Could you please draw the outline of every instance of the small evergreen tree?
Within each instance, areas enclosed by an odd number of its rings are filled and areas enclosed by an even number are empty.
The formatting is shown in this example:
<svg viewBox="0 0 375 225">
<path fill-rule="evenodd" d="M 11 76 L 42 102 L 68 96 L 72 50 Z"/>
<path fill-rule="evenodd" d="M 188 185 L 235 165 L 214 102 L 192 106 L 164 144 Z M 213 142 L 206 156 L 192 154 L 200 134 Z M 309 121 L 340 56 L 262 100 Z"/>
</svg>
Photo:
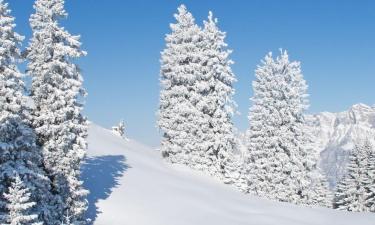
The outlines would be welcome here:
<svg viewBox="0 0 375 225">
<path fill-rule="evenodd" d="M 38 219 L 38 215 L 32 213 L 32 208 L 37 204 L 31 201 L 31 194 L 29 189 L 24 186 L 18 174 L 12 183 L 10 187 L 8 193 L 4 194 L 4 196 L 7 201 L 6 207 L 8 211 L 7 212 L 7 216 L 4 217 L 6 222 L 1 224 L 8 225 L 42 225 L 43 223 L 37 221 Z"/>
<path fill-rule="evenodd" d="M 117 135 L 121 137 L 124 137 L 125 139 L 125 124 L 123 120 L 121 120 L 119 124 L 116 126 L 112 127 L 112 131 Z"/>
<path fill-rule="evenodd" d="M 67 211 L 65 216 L 64 217 L 62 223 L 61 221 L 61 225 L 75 225 L 70 221 L 72 220 L 70 215 L 69 212 L 70 211 Z"/>
<path fill-rule="evenodd" d="M 35 13 L 31 15 L 30 22 L 33 34 L 27 51 L 28 67 L 28 72 L 32 77 L 31 96 L 34 101 L 33 123 L 38 139 L 38 144 L 42 147 L 44 168 L 52 184 L 52 189 L 55 198 L 56 216 L 53 221 L 48 221 L 50 225 L 59 224 L 68 210 L 71 214 L 72 224 L 86 224 L 84 216 L 87 207 L 87 191 L 83 189 L 80 174 L 81 163 L 85 155 L 87 130 L 87 123 L 81 112 L 83 106 L 80 101 L 85 95 L 85 91 L 82 86 L 83 80 L 79 67 L 72 61 L 87 54 L 80 49 L 81 44 L 78 36 L 73 36 L 59 25 L 59 21 L 67 16 L 64 6 L 64 0 L 36 0 L 34 5 Z"/>
<path fill-rule="evenodd" d="M 335 197 L 335 208 L 340 210 L 344 210 L 358 212 L 366 212 L 373 211 L 374 205 L 374 190 L 373 186 L 375 182 L 374 183 L 373 170 L 374 166 L 373 163 L 374 149 L 369 139 L 361 140 L 356 143 L 354 149 L 350 153 L 349 157 L 349 161 L 346 174 L 343 178 L 339 183 L 336 190 Z"/>
</svg>

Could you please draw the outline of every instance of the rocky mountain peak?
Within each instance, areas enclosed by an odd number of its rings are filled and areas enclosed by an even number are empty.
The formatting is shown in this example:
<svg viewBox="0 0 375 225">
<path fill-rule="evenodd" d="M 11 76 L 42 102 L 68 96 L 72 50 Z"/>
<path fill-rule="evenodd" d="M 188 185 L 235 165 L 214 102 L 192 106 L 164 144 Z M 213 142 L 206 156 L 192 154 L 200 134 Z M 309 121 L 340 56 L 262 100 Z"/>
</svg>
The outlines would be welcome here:
<svg viewBox="0 0 375 225">
<path fill-rule="evenodd" d="M 366 137 L 375 140 L 375 108 L 364 104 L 355 104 L 346 111 L 337 113 L 333 113 L 325 112 L 307 116 L 308 121 L 315 138 L 315 144 L 316 148 L 320 154 L 320 166 L 327 176 L 332 188 L 334 188 L 345 173 L 349 152 L 353 147 L 356 140 Z"/>
</svg>

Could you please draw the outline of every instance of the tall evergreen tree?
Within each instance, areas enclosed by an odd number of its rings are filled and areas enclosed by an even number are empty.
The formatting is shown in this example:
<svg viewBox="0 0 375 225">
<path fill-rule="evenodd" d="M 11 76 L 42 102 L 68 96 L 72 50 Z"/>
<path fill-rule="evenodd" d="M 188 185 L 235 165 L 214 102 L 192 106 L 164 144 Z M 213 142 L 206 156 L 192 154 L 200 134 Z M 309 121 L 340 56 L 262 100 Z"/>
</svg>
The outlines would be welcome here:
<svg viewBox="0 0 375 225">
<path fill-rule="evenodd" d="M 315 155 L 310 146 L 309 140 L 309 136 L 306 131 L 304 116 L 304 111 L 308 108 L 307 95 L 307 86 L 301 71 L 299 62 L 290 62 L 289 57 L 286 51 L 282 51 L 280 56 L 274 60 L 271 53 L 266 56 L 261 65 L 256 69 L 256 79 L 253 83 L 254 96 L 252 97 L 253 105 L 250 110 L 249 118 L 250 122 L 250 127 L 247 133 L 248 147 L 248 153 L 246 157 L 247 170 L 249 175 L 248 179 L 250 183 L 249 192 L 272 199 L 300 204 L 305 204 L 308 198 L 311 182 L 311 177 L 316 165 Z"/>
<path fill-rule="evenodd" d="M 374 203 L 372 197 L 374 194 L 373 189 L 374 182 L 372 174 L 373 172 L 371 168 L 372 167 L 374 150 L 372 145 L 368 139 L 364 140 L 361 140 L 356 143 L 354 149 L 350 152 L 349 161 L 347 169 L 347 173 L 338 185 L 335 195 L 335 208 L 340 210 L 344 210 L 358 212 L 367 212 L 372 211 Z"/>
<path fill-rule="evenodd" d="M 6 206 L 7 210 L 7 215 L 6 215 L 2 224 L 7 225 L 41 225 L 44 223 L 38 222 L 38 214 L 32 214 L 31 209 L 35 207 L 36 203 L 31 201 L 31 195 L 30 190 L 23 185 L 23 183 L 17 174 L 9 189 L 8 193 L 5 193 L 4 196 L 7 201 Z"/>
<path fill-rule="evenodd" d="M 59 21 L 67 16 L 64 6 L 64 0 L 36 0 L 34 5 L 35 13 L 29 18 L 33 34 L 27 53 L 28 65 L 28 72 L 32 77 L 31 95 L 34 101 L 35 107 L 33 113 L 33 125 L 37 133 L 38 143 L 42 148 L 45 171 L 52 182 L 52 190 L 55 197 L 58 215 L 54 224 L 60 223 L 68 210 L 74 224 L 86 224 L 84 216 L 87 207 L 86 199 L 87 191 L 83 189 L 80 177 L 80 168 L 87 146 L 86 140 L 87 132 L 87 123 L 81 112 L 83 106 L 80 101 L 85 95 L 85 91 L 82 86 L 83 81 L 79 67 L 72 61 L 87 54 L 80 49 L 81 44 L 78 36 L 73 36 L 59 25 Z"/>
<path fill-rule="evenodd" d="M 193 16 L 187 11 L 185 6 L 181 5 L 178 9 L 178 14 L 174 15 L 178 23 L 171 25 L 172 33 L 166 36 L 167 48 L 162 52 L 161 81 L 162 89 L 160 95 L 159 119 L 158 124 L 163 134 L 161 149 L 163 156 L 173 163 L 182 163 L 199 170 L 203 170 L 222 179 L 227 183 L 232 183 L 240 178 L 237 159 L 233 154 L 236 147 L 236 142 L 233 132 L 233 125 L 231 119 L 235 104 L 232 98 L 234 91 L 233 85 L 235 78 L 230 67 L 232 62 L 229 58 L 231 51 L 227 50 L 227 45 L 224 41 L 226 35 L 218 29 L 216 20 L 210 14 L 203 31 L 196 25 Z"/>
<path fill-rule="evenodd" d="M 167 160 L 173 163 L 180 163 L 192 166 L 199 166 L 199 161 L 205 156 L 196 146 L 196 139 L 201 130 L 199 126 L 200 122 L 198 120 L 202 119 L 201 114 L 195 107 L 199 97 L 195 89 L 195 83 L 201 72 L 201 65 L 202 61 L 201 48 L 203 39 L 201 29 L 197 26 L 191 13 L 187 11 L 186 6 L 182 5 L 178 8 L 178 12 L 175 16 L 177 23 L 170 25 L 172 32 L 166 36 L 166 47 L 162 53 L 160 77 L 161 86 L 158 125 L 163 135 L 161 145 L 162 156 Z"/>
<path fill-rule="evenodd" d="M 209 12 L 208 20 L 204 22 L 202 52 L 203 50 L 202 72 L 196 82 L 196 88 L 199 98 L 195 107 L 201 112 L 200 126 L 201 130 L 198 140 L 199 149 L 204 153 L 202 163 L 206 163 L 212 173 L 220 177 L 227 183 L 231 183 L 240 184 L 241 175 L 238 160 L 234 154 L 237 149 L 237 145 L 233 130 L 232 116 L 235 110 L 236 105 L 233 99 L 235 91 L 233 85 L 236 79 L 231 69 L 233 62 L 229 57 L 231 53 L 227 48 L 225 41 L 226 33 L 219 30 L 218 25 L 218 20 L 214 18 L 212 12 Z"/>
<path fill-rule="evenodd" d="M 15 175 L 18 174 L 22 177 L 25 187 L 32 191 L 30 199 L 38 204 L 34 209 L 36 214 L 46 221 L 53 217 L 54 210 L 47 205 L 50 200 L 50 184 L 42 168 L 42 163 L 40 150 L 36 147 L 36 137 L 33 130 L 29 127 L 29 110 L 27 106 L 27 99 L 23 94 L 25 87 L 22 79 L 23 75 L 18 70 L 16 63 L 20 61 L 20 52 L 19 47 L 23 38 L 14 31 L 14 18 L 10 15 L 10 11 L 7 4 L 2 0 L 0 0 L 0 101 L 0 215 L 7 212 L 7 201 L 4 197 L 4 193 L 8 190 Z"/>
</svg>

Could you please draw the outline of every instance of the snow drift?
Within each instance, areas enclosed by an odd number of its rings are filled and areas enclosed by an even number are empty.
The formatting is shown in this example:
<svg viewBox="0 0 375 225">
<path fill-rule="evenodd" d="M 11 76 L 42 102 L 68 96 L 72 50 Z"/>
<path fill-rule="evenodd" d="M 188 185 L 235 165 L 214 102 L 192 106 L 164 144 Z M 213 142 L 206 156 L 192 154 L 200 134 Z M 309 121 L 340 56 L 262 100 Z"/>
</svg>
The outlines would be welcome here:
<svg viewBox="0 0 375 225">
<path fill-rule="evenodd" d="M 211 224 L 220 225 L 330 225 L 334 224 L 345 225 L 373 225 L 375 220 L 375 215 L 367 213 L 352 213 L 320 208 L 306 208 L 284 203 L 274 202 L 243 194 L 209 177 L 183 167 L 175 167 L 164 163 L 160 156 L 159 152 L 132 140 L 127 141 L 115 135 L 110 131 L 93 124 L 90 126 L 88 156 L 82 172 L 86 187 L 90 190 L 89 201 L 89 209 L 87 215 L 95 225 L 207 225 Z"/>
</svg>

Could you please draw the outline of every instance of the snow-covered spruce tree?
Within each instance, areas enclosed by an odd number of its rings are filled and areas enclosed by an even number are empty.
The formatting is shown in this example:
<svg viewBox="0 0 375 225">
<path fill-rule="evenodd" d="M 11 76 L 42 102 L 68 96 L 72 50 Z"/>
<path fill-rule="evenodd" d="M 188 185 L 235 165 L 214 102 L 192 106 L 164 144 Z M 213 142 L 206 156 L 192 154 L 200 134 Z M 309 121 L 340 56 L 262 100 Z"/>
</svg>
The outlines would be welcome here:
<svg viewBox="0 0 375 225">
<path fill-rule="evenodd" d="M 195 88 L 195 83 L 201 72 L 202 58 L 201 48 L 203 39 L 201 29 L 196 25 L 192 14 L 188 12 L 185 6 L 181 5 L 178 9 L 178 13 L 175 16 L 177 23 L 170 25 L 172 32 L 166 36 L 166 47 L 162 53 L 161 60 L 161 64 L 160 79 L 161 85 L 158 126 L 162 133 L 161 151 L 164 158 L 169 162 L 176 163 L 186 164 L 192 167 L 199 167 L 204 164 L 198 162 L 204 157 L 204 153 L 200 152 L 196 146 L 198 133 L 201 128 L 198 124 L 200 124 L 201 114 L 195 107 L 198 98 Z"/>
<path fill-rule="evenodd" d="M 32 209 L 37 204 L 31 200 L 31 194 L 29 189 L 25 187 L 22 181 L 17 174 L 14 180 L 9 188 L 8 193 L 5 193 L 4 196 L 6 200 L 7 215 L 4 217 L 4 221 L 0 224 L 9 225 L 41 225 L 44 223 L 38 222 L 38 215 L 32 213 Z"/>
<path fill-rule="evenodd" d="M 52 182 L 52 189 L 55 199 L 57 217 L 54 223 L 48 224 L 60 224 L 66 212 L 70 212 L 72 223 L 77 224 L 86 224 L 84 216 L 87 207 L 87 191 L 83 189 L 80 174 L 81 163 L 85 155 L 87 144 L 85 139 L 87 135 L 87 123 L 81 112 L 83 106 L 80 101 L 85 95 L 85 91 L 82 86 L 83 80 L 78 66 L 72 61 L 87 54 L 80 49 L 81 44 L 78 36 L 74 36 L 68 33 L 64 28 L 59 26 L 59 21 L 67 16 L 64 7 L 64 0 L 36 0 L 34 7 L 35 13 L 31 15 L 30 22 L 33 34 L 30 44 L 27 50 L 28 72 L 32 77 L 31 96 L 34 100 L 33 123 L 38 139 L 38 143 L 42 148 L 44 169 Z"/>
<path fill-rule="evenodd" d="M 248 180 L 250 183 L 249 192 L 261 196 L 271 199 L 299 204 L 308 204 L 309 199 L 312 173 L 316 167 L 316 163 L 315 154 L 312 149 L 308 133 L 307 134 L 304 118 L 304 111 L 308 108 L 307 93 L 307 86 L 301 71 L 299 62 L 290 62 L 286 51 L 282 51 L 280 56 L 274 60 L 271 53 L 267 55 L 260 66 L 256 69 L 256 79 L 253 83 L 254 96 L 252 97 L 253 105 L 250 110 L 249 118 L 250 122 L 250 127 L 247 133 L 248 147 L 248 153 L 246 157 Z"/>
<path fill-rule="evenodd" d="M 22 79 L 23 75 L 19 71 L 16 64 L 21 61 L 20 51 L 19 47 L 24 38 L 14 31 L 15 26 L 14 19 L 10 14 L 10 10 L 8 8 L 8 4 L 1 0 L 0 1 L 0 49 L 1 47 L 0 56 L 0 115 L 6 112 L 23 117 L 26 112 L 26 99 L 23 94 L 25 87 Z"/>
<path fill-rule="evenodd" d="M 19 174 L 22 178 L 24 184 L 31 192 L 31 199 L 38 204 L 32 211 L 46 221 L 53 216 L 53 211 L 47 203 L 50 201 L 50 184 L 42 168 L 42 163 L 40 150 L 36 147 L 36 137 L 34 132 L 29 125 L 29 110 L 27 106 L 27 99 L 23 94 L 25 87 L 22 79 L 22 75 L 17 68 L 16 64 L 20 59 L 20 53 L 19 46 L 23 38 L 14 32 L 14 18 L 10 15 L 10 11 L 7 4 L 2 0 L 0 0 L 0 101 L 0 214 L 6 214 L 7 210 L 7 204 L 3 194 L 8 190 L 15 175 Z"/>
<path fill-rule="evenodd" d="M 369 172 L 373 172 L 368 169 L 369 163 L 369 156 L 372 155 L 373 148 L 371 144 L 368 140 L 361 140 L 356 143 L 354 149 L 350 153 L 349 157 L 349 161 L 346 174 L 342 180 L 338 184 L 335 195 L 335 208 L 340 210 L 344 210 L 358 212 L 369 212 L 373 205 L 370 195 L 371 196 L 370 190 L 373 189 L 373 178 Z"/>
<path fill-rule="evenodd" d="M 227 183 L 232 183 L 241 184 L 241 175 L 239 167 L 239 159 L 234 155 L 237 145 L 233 129 L 232 116 L 235 110 L 236 105 L 233 99 L 233 95 L 235 91 L 233 85 L 236 80 L 231 68 L 232 62 L 229 58 L 231 51 L 227 49 L 227 45 L 225 42 L 226 33 L 219 30 L 217 25 L 218 21 L 213 18 L 212 12 L 209 12 L 208 21 L 204 21 L 203 38 L 203 44 L 202 49 L 203 53 L 202 72 L 196 82 L 195 87 L 197 94 L 196 107 L 201 113 L 201 120 L 198 120 L 200 127 L 197 146 L 199 146 L 199 150 L 204 154 L 202 157 L 209 168 L 212 174 L 218 176 Z"/>
</svg>

